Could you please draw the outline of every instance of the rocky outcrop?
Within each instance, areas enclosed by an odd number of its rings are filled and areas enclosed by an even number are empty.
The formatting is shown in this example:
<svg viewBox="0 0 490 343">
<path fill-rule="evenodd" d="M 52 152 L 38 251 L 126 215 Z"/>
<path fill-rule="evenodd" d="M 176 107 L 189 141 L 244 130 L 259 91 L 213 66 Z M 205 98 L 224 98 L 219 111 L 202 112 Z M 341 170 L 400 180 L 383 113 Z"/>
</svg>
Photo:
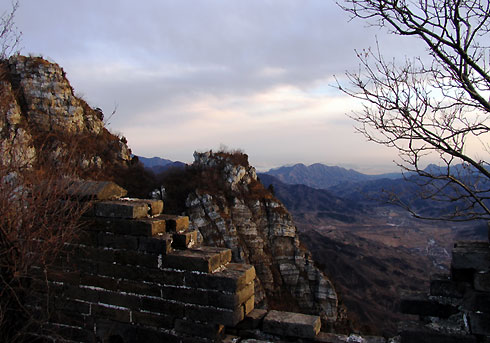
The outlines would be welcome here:
<svg viewBox="0 0 490 343">
<path fill-rule="evenodd" d="M 131 153 L 124 140 L 111 134 L 104 127 L 102 111 L 92 108 L 82 99 L 74 95 L 74 91 L 60 66 L 38 57 L 28 57 L 17 55 L 0 62 L 0 107 L 2 115 L 0 119 L 0 134 L 2 141 L 0 148 L 3 163 L 29 166 L 41 159 L 58 161 L 69 157 L 76 162 L 75 168 L 85 169 L 95 167 L 100 169 L 107 165 L 128 165 L 131 158 Z"/>
<path fill-rule="evenodd" d="M 273 308 L 298 310 L 307 313 L 320 313 L 324 320 L 335 321 L 338 309 L 337 295 L 330 281 L 314 264 L 310 254 L 301 244 L 294 224 L 290 215 L 281 203 L 270 194 L 257 180 L 255 169 L 248 165 L 245 154 L 207 153 L 194 153 L 195 161 L 193 166 L 202 170 L 201 177 L 209 180 L 209 184 L 189 194 L 186 205 L 191 225 L 200 232 L 206 244 L 231 248 L 234 262 L 246 262 L 255 266 L 257 277 L 255 298 L 257 306 Z"/>
</svg>

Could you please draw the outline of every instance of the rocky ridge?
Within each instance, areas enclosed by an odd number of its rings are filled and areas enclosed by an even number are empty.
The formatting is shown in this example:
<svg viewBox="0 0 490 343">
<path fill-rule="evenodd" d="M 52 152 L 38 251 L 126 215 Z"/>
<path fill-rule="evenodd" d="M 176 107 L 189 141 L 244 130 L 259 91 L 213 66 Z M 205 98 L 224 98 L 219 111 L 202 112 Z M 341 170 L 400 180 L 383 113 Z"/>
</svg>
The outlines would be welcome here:
<svg viewBox="0 0 490 343">
<path fill-rule="evenodd" d="M 321 314 L 324 322 L 336 321 L 339 309 L 337 295 L 331 282 L 315 265 L 308 250 L 302 246 L 291 216 L 280 202 L 264 189 L 257 179 L 255 169 L 248 165 L 246 155 L 206 152 L 194 154 L 195 160 L 193 167 L 202 170 L 201 177 L 209 177 L 216 190 L 198 189 L 190 193 L 186 201 L 187 211 L 192 227 L 200 232 L 205 244 L 231 248 L 234 262 L 244 262 L 255 265 L 257 276 L 255 300 L 257 306 Z"/>
<path fill-rule="evenodd" d="M 74 169 L 86 170 L 93 168 L 103 169 L 109 165 L 128 166 L 131 160 L 131 152 L 124 139 L 111 134 L 104 126 L 102 110 L 92 108 L 82 99 L 76 96 L 63 70 L 59 65 L 47 61 L 39 57 L 28 57 L 16 55 L 0 62 L 0 85 L 1 97 L 0 108 L 5 115 L 0 117 L 0 135 L 2 139 L 0 147 L 0 154 L 3 158 L 3 162 L 23 166 L 33 165 L 43 160 L 57 161 L 70 159 Z"/>
</svg>

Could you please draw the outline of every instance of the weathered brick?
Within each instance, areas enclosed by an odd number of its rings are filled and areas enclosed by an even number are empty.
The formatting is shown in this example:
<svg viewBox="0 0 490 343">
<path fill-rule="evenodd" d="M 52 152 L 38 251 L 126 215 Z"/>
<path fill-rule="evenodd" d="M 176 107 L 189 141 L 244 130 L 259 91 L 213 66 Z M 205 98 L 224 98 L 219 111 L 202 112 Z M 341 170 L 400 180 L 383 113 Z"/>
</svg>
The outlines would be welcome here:
<svg viewBox="0 0 490 343">
<path fill-rule="evenodd" d="M 172 236 L 173 241 L 172 243 L 172 247 L 179 249 L 185 249 L 190 248 L 196 244 L 197 242 L 197 231 L 187 231 L 189 232 L 175 233 Z"/>
<path fill-rule="evenodd" d="M 211 339 L 214 341 L 220 341 L 224 336 L 224 326 L 219 324 L 213 324 L 197 323 L 194 321 L 190 321 L 181 319 L 177 319 L 175 323 L 175 330 L 178 332 L 183 333 L 187 335 L 201 337 Z"/>
<path fill-rule="evenodd" d="M 186 303 L 202 305 L 208 305 L 209 300 L 208 293 L 206 291 L 189 288 L 175 287 L 170 287 L 164 286 L 166 287 L 162 287 L 162 298 L 169 300 L 174 300 L 179 302 Z"/>
<path fill-rule="evenodd" d="M 133 309 L 138 309 L 140 306 L 140 297 L 134 295 L 124 294 L 119 292 L 101 291 L 99 293 L 99 303 L 111 305 Z"/>
<path fill-rule="evenodd" d="M 146 254 L 142 252 L 125 250 L 119 250 L 115 252 L 115 261 L 119 264 L 131 265 L 138 266 L 142 266 L 150 268 L 157 268 L 159 259 L 158 255 L 154 254 Z"/>
<path fill-rule="evenodd" d="M 253 309 L 247 314 L 245 316 L 244 320 L 236 326 L 240 329 L 251 330 L 259 328 L 262 324 L 263 319 L 267 313 L 267 310 L 263 309 Z"/>
<path fill-rule="evenodd" d="M 106 201 L 100 202 L 95 204 L 95 210 L 96 216 L 100 217 L 121 218 L 144 218 L 148 216 L 149 211 L 149 207 L 147 203 L 136 201 L 128 201 L 118 200 L 116 201 Z"/>
<path fill-rule="evenodd" d="M 90 304 L 86 302 L 77 300 L 71 300 L 65 299 L 61 297 L 57 297 L 55 298 L 54 299 L 54 305 L 56 310 L 59 311 L 61 310 L 67 312 L 74 312 L 78 314 L 89 314 L 90 312 Z"/>
<path fill-rule="evenodd" d="M 113 307 L 109 307 L 98 304 L 92 304 L 92 314 L 100 317 L 126 323 L 130 323 L 130 311 L 126 309 L 117 308 Z"/>
<path fill-rule="evenodd" d="M 82 285 L 91 286 L 103 288 L 109 290 L 117 290 L 118 286 L 118 281 L 112 277 L 108 277 L 97 275 L 81 273 L 80 284 Z"/>
<path fill-rule="evenodd" d="M 219 324 L 227 326 L 234 326 L 244 318 L 244 314 L 242 306 L 233 310 L 227 309 L 223 309 L 211 307 L 207 307 L 196 305 L 185 305 L 185 315 L 188 319 L 196 321 L 201 321 L 204 319 L 209 323 L 215 324 Z"/>
<path fill-rule="evenodd" d="M 144 276 L 137 266 L 123 265 L 116 264 L 112 263 L 104 263 L 102 262 L 97 264 L 97 268 L 98 274 L 104 276 L 134 280 L 140 280 Z"/>
<path fill-rule="evenodd" d="M 463 303 L 463 308 L 470 311 L 476 311 L 481 312 L 490 313 L 490 293 L 484 292 L 468 291 L 465 295 Z"/>
<path fill-rule="evenodd" d="M 255 300 L 255 296 L 253 295 L 247 300 L 246 300 L 243 306 L 244 306 L 244 314 L 247 315 L 252 311 L 254 310 Z"/>
<path fill-rule="evenodd" d="M 469 315 L 469 319 L 471 331 L 474 334 L 481 335 L 490 336 L 490 314 L 486 313 L 481 313 L 471 312 Z"/>
<path fill-rule="evenodd" d="M 122 249 L 131 250 L 136 250 L 138 247 L 138 238 L 133 236 L 121 235 L 103 232 L 98 232 L 98 246 L 104 248 Z"/>
<path fill-rule="evenodd" d="M 74 300 L 81 300 L 91 302 L 98 302 L 99 298 L 99 293 L 98 291 L 93 289 L 74 286 L 63 286 L 63 289 L 61 293 L 60 292 L 61 296 Z"/>
<path fill-rule="evenodd" d="M 151 296 L 155 296 L 160 297 L 161 295 L 161 286 L 151 283 L 147 283 L 139 282 L 124 280 L 118 280 L 118 290 L 123 292 L 139 294 Z"/>
<path fill-rule="evenodd" d="M 75 180 L 70 182 L 70 185 L 65 189 L 65 193 L 70 196 L 74 197 L 81 200 L 103 200 L 116 199 L 125 196 L 127 193 L 127 191 L 113 182 L 109 181 L 99 181 Z"/>
<path fill-rule="evenodd" d="M 415 314 L 423 316 L 431 316 L 443 318 L 448 318 L 449 316 L 458 312 L 457 308 L 451 305 L 447 304 L 443 304 L 429 298 L 424 294 L 415 293 L 417 294 L 411 294 L 402 299 L 400 303 L 400 312 L 407 314 Z"/>
<path fill-rule="evenodd" d="M 76 239 L 79 244 L 81 244 L 89 246 L 97 246 L 97 233 L 92 231 L 85 230 L 81 230 L 78 235 L 77 239 Z"/>
<path fill-rule="evenodd" d="M 165 227 L 166 223 L 164 219 L 152 218 L 128 219 L 98 217 L 86 221 L 86 230 L 91 231 L 98 231 L 111 232 L 117 234 L 135 236 L 143 236 L 150 237 L 166 231 Z"/>
<path fill-rule="evenodd" d="M 254 295 L 254 284 L 252 281 L 250 284 L 244 287 L 236 293 L 225 293 L 217 291 L 208 291 L 209 295 L 209 305 L 224 308 L 233 309 L 245 303 L 250 297 Z"/>
<path fill-rule="evenodd" d="M 191 287 L 211 289 L 233 293 L 234 293 L 245 287 L 255 279 L 255 269 L 252 265 L 242 264 L 230 263 L 222 270 L 212 274 L 191 274 L 186 277 L 186 285 Z"/>
<path fill-rule="evenodd" d="M 278 311 L 272 310 L 267 314 L 263 320 L 263 328 L 264 332 L 290 337 L 309 338 L 314 338 L 320 331 L 321 326 L 320 317 L 296 313 Z"/>
<path fill-rule="evenodd" d="M 184 304 L 175 302 L 171 302 L 163 299 L 151 298 L 142 298 L 140 306 L 141 306 L 141 310 L 149 311 L 151 312 L 165 314 L 177 317 L 183 317 L 184 313 Z"/>
<path fill-rule="evenodd" d="M 47 277 L 49 281 L 53 281 L 67 283 L 77 285 L 80 283 L 80 272 L 78 271 L 72 271 L 54 270 L 53 268 L 47 271 Z"/>
<path fill-rule="evenodd" d="M 162 200 L 152 199 L 140 199 L 138 200 L 145 203 L 149 205 L 150 211 L 150 215 L 155 216 L 159 215 L 163 212 L 164 204 Z"/>
<path fill-rule="evenodd" d="M 430 294 L 434 296 L 440 296 L 456 298 L 462 298 L 468 285 L 467 283 L 461 282 L 457 282 L 449 279 L 449 277 L 444 277 L 440 276 L 442 277 L 432 279 L 430 282 Z"/>
<path fill-rule="evenodd" d="M 474 274 L 474 288 L 478 291 L 490 292 L 490 272 L 479 272 Z"/>
<path fill-rule="evenodd" d="M 221 266 L 221 258 L 219 253 L 209 253 L 202 250 L 191 249 L 185 250 L 175 251 L 165 256 L 163 260 L 163 267 L 168 268 L 180 269 L 181 270 L 197 271 L 209 273 L 217 269 Z"/>
<path fill-rule="evenodd" d="M 456 242 L 453 249 L 452 256 L 452 267 L 455 269 L 472 269 L 478 271 L 490 271 L 490 246 L 488 242 Z"/>
<path fill-rule="evenodd" d="M 167 232 L 184 232 L 188 230 L 189 226 L 189 218 L 186 216 L 164 215 L 161 215 L 156 218 L 163 219 L 166 221 L 166 228 Z"/>
<path fill-rule="evenodd" d="M 132 314 L 133 323 L 148 326 L 152 326 L 159 329 L 163 328 L 172 329 L 174 328 L 175 317 L 170 315 L 157 314 L 153 313 L 145 312 L 133 311 Z"/>
<path fill-rule="evenodd" d="M 168 234 L 161 234 L 163 235 L 158 235 L 151 237 L 140 237 L 139 240 L 138 250 L 152 254 L 160 254 L 165 255 L 169 254 L 173 251 L 172 246 L 172 236 Z"/>
</svg>

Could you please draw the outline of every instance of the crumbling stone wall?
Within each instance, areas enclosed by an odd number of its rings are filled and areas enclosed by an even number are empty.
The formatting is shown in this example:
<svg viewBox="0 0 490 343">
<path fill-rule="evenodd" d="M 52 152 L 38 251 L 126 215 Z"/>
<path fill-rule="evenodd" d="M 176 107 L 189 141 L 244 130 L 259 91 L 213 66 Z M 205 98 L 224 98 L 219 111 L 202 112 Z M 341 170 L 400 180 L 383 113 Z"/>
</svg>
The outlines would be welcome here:
<svg viewBox="0 0 490 343">
<path fill-rule="evenodd" d="M 196 245 L 196 231 L 188 231 L 188 218 L 162 215 L 163 202 L 154 200 L 120 199 L 124 191 L 113 183 L 90 182 L 81 184 L 77 194 L 96 199 L 85 219 L 87 225 L 81 233 L 79 240 L 70 246 L 56 268 L 38 272 L 41 277 L 36 286 L 42 300 L 48 292 L 50 317 L 44 328 L 45 333 L 53 332 L 65 339 L 80 342 L 147 342 L 181 342 L 184 338 L 194 342 L 219 340 L 224 333 L 224 327 L 235 325 L 254 309 L 254 286 L 255 270 L 251 265 L 230 263 L 231 251 L 225 248 L 201 247 Z"/>
<path fill-rule="evenodd" d="M 420 321 L 404 323 L 401 330 L 401 343 L 423 343 L 428 342 L 463 343 L 490 342 L 490 242 L 456 242 L 453 249 L 450 275 L 436 275 L 432 277 L 429 294 L 411 294 L 402 300 L 401 309 L 403 313 L 419 315 Z"/>
</svg>

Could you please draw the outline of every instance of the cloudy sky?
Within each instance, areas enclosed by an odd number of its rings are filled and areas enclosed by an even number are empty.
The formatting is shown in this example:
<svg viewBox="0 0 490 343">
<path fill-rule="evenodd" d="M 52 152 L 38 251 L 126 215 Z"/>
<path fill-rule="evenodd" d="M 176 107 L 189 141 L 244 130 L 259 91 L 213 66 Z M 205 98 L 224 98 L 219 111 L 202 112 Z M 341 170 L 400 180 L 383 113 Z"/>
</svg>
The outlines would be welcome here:
<svg viewBox="0 0 490 343">
<path fill-rule="evenodd" d="M 155 156 L 190 162 L 194 150 L 216 149 L 223 145 L 244 150 L 249 156 L 251 163 L 261 169 L 299 162 L 308 164 L 319 162 L 331 165 L 340 165 L 371 173 L 392 170 L 396 152 L 368 142 L 354 130 L 354 121 L 345 116 L 360 105 L 336 91 L 334 75 L 342 82 L 345 70 L 355 70 L 358 64 L 353 51 L 373 47 L 377 38 L 384 52 L 402 55 L 411 53 L 415 48 L 406 48 L 412 43 L 356 20 L 352 21 L 332 0 L 106 0 L 42 0 L 21 0 L 15 23 L 23 33 L 22 53 L 40 55 L 63 66 L 76 92 L 93 106 L 102 108 L 107 116 L 116 108 L 116 113 L 110 120 L 110 130 L 126 136 L 134 154 L 150 157 Z M 0 12 L 7 10 L 10 1 L 2 1 Z"/>
</svg>

